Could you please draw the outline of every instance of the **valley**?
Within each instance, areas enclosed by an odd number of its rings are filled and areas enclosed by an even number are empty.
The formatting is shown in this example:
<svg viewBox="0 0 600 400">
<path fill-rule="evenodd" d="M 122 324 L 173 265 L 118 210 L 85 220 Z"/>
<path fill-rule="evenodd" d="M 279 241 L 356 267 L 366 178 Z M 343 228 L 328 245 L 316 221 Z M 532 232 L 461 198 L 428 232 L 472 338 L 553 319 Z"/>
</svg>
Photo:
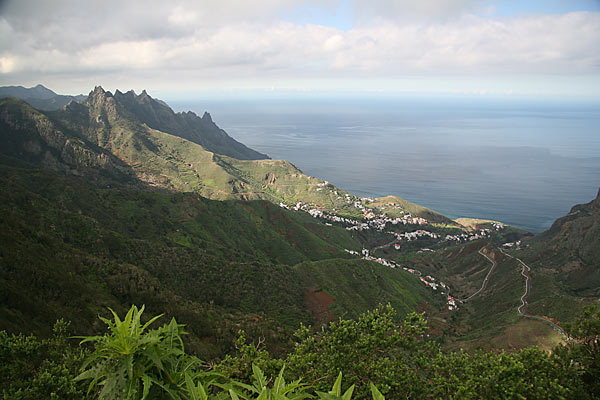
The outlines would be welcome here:
<svg viewBox="0 0 600 400">
<path fill-rule="evenodd" d="M 2 216 L 0 227 L 0 329 L 10 333 L 27 333 L 49 338 L 54 322 L 64 317 L 79 334 L 96 335 L 102 327 L 95 316 L 110 317 L 108 307 L 122 314 L 133 304 L 144 304 L 150 314 L 164 314 L 186 325 L 185 346 L 191 353 L 216 364 L 239 350 L 239 335 L 277 357 L 287 357 L 299 345 L 293 334 L 301 325 L 316 335 L 344 319 L 357 319 L 387 303 L 395 310 L 395 324 L 419 311 L 428 325 L 419 337 L 448 351 L 517 352 L 535 345 L 548 350 L 569 340 L 564 329 L 586 305 L 597 303 L 599 277 L 600 199 L 578 206 L 539 236 L 494 220 L 450 218 L 395 196 L 376 198 L 355 196 L 325 180 L 307 175 L 285 160 L 274 160 L 234 140 L 215 124 L 209 114 L 176 113 L 167 105 L 143 92 L 110 93 L 97 86 L 88 96 L 44 112 L 15 97 L 0 99 L 0 212 Z"/>
</svg>

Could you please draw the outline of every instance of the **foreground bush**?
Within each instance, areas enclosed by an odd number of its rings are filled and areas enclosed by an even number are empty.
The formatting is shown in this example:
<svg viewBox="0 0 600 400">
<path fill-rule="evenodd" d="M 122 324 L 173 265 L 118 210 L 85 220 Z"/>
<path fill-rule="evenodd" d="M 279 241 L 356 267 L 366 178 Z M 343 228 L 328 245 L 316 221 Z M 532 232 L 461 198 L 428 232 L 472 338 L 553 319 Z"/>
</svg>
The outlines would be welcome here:
<svg viewBox="0 0 600 400">
<path fill-rule="evenodd" d="M 87 395 L 101 399 L 160 399 L 164 398 L 202 400 L 211 398 L 226 399 L 296 400 L 314 398 L 313 392 L 318 398 L 331 400 L 336 399 L 350 400 L 354 389 L 353 385 L 342 394 L 341 389 L 342 377 L 341 372 L 329 392 L 314 392 L 314 388 L 301 383 L 300 379 L 287 383 L 284 374 L 285 366 L 281 368 L 278 375 L 274 380 L 268 379 L 260 368 L 253 363 L 251 384 L 236 381 L 219 374 L 201 371 L 202 364 L 198 359 L 185 353 L 181 335 L 185 333 L 182 326 L 173 319 L 167 324 L 152 330 L 147 329 L 161 316 L 154 317 L 142 325 L 143 308 L 132 307 L 122 321 L 112 309 L 113 321 L 101 318 L 108 326 L 109 332 L 102 336 L 81 337 L 81 343 L 94 343 L 95 349 L 85 361 L 82 368 L 83 372 L 74 379 L 80 381 L 85 380 L 89 381 Z M 373 387 L 373 395 L 379 400 L 385 398 Z"/>
<path fill-rule="evenodd" d="M 84 397 L 84 392 L 81 386 L 74 381 L 83 362 L 85 353 L 82 349 L 69 345 L 67 335 L 69 324 L 61 320 L 55 324 L 53 334 L 50 338 L 42 340 L 32 335 L 10 335 L 5 331 L 0 331 L 0 393 L 4 399 L 80 399 Z"/>
<path fill-rule="evenodd" d="M 413 314 L 400 324 L 394 323 L 394 309 L 385 306 L 364 314 L 357 320 L 341 320 L 315 333 L 304 327 L 297 332 L 297 347 L 284 359 L 274 358 L 257 344 L 249 343 L 241 336 L 237 344 L 240 354 L 228 356 L 209 371 L 200 360 L 185 353 L 182 338 L 184 327 L 173 320 L 157 328 L 150 328 L 160 316 L 142 323 L 143 310 L 133 306 L 122 320 L 113 312 L 113 320 L 103 319 L 109 331 L 103 336 L 80 337 L 82 343 L 94 346 L 93 352 L 68 344 L 65 322 L 58 322 L 52 339 L 40 340 L 32 336 L 0 334 L 0 388 L 5 399 L 77 399 L 86 397 L 102 399 L 230 399 L 234 400 L 339 399 L 507 399 L 597 399 L 598 341 L 600 313 L 590 308 L 567 329 L 573 339 L 566 345 L 558 346 L 551 354 L 532 347 L 513 353 L 443 353 L 438 344 L 426 340 L 424 336 L 425 322 L 422 316 Z"/>
</svg>

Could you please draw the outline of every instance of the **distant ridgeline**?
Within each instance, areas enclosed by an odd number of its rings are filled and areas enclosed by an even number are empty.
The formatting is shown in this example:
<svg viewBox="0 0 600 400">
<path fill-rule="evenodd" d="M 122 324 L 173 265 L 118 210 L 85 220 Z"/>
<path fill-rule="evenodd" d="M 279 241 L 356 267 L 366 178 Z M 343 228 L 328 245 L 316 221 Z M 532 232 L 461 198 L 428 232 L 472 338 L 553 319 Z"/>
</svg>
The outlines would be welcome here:
<svg viewBox="0 0 600 400">
<path fill-rule="evenodd" d="M 60 95 L 47 88 L 39 84 L 32 88 L 25 88 L 21 86 L 14 86 L 0 87 L 0 98 L 11 97 L 15 97 L 24 100 L 35 108 L 48 111 L 53 110 L 57 110 L 72 101 L 80 102 L 87 98 L 86 96 L 82 95 L 73 96 L 65 95 Z"/>
<path fill-rule="evenodd" d="M 558 321 L 570 319 L 566 308 L 580 307 L 586 296 L 598 296 L 599 220 L 597 201 L 577 207 L 541 236 L 528 240 L 527 233 L 492 220 L 453 221 L 433 211 L 392 196 L 377 199 L 359 198 L 315 177 L 308 176 L 287 161 L 272 159 L 234 140 L 205 113 L 202 117 L 190 112 L 177 113 L 145 92 L 110 93 L 97 86 L 88 96 L 60 96 L 38 84 L 35 88 L 0 87 L 0 229 L 0 329 L 48 335 L 55 319 L 63 317 L 72 321 L 76 333 L 94 333 L 97 314 L 106 315 L 107 305 L 122 313 L 133 304 L 145 304 L 151 313 L 165 313 L 188 325 L 190 350 L 207 358 L 219 357 L 232 348 L 237 331 L 244 328 L 249 338 L 265 338 L 274 352 L 285 352 L 292 344 L 291 332 L 300 322 L 319 325 L 341 317 L 353 317 L 382 303 L 391 303 L 403 316 L 414 310 L 426 311 L 431 317 L 432 334 L 441 333 L 451 346 L 523 347 L 553 335 L 545 321 L 524 321 L 516 312 L 523 296 L 524 278 L 515 256 L 532 265 L 531 312 Z M 538 330 L 518 343 L 502 341 L 498 337 L 521 335 L 520 328 Z"/>
</svg>

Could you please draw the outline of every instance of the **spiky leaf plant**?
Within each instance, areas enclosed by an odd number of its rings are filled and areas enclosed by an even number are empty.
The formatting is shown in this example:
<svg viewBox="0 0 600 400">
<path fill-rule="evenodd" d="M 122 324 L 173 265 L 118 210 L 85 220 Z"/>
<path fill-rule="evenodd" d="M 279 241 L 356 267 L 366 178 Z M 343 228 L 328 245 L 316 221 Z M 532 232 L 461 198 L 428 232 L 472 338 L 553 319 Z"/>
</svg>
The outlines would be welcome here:
<svg viewBox="0 0 600 400">
<path fill-rule="evenodd" d="M 163 315 L 155 316 L 143 325 L 141 319 L 144 309 L 132 306 L 123 320 L 111 309 L 114 320 L 99 318 L 108 325 L 109 332 L 103 336 L 80 337 L 82 343 L 91 342 L 95 344 L 95 349 L 82 366 L 82 373 L 75 379 L 80 380 L 90 380 L 87 393 L 97 392 L 99 399 L 144 399 L 161 398 L 166 396 L 177 399 L 187 395 L 186 380 L 198 379 L 197 368 L 201 361 L 185 354 L 181 335 L 184 334 L 183 325 L 179 324 L 173 319 L 167 324 L 155 329 L 149 330 L 149 326 Z"/>
</svg>

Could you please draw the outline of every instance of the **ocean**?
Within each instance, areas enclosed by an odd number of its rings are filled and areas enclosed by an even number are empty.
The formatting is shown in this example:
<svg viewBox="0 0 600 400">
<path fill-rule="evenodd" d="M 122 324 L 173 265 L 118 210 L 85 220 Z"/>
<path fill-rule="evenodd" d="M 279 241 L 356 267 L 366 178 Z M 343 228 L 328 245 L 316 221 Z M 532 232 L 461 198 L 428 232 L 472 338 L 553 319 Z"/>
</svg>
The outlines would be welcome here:
<svg viewBox="0 0 600 400">
<path fill-rule="evenodd" d="M 201 115 L 205 110 L 210 112 L 215 122 L 237 140 L 275 159 L 287 159 L 307 174 L 324 179 L 357 196 L 383 196 L 391 194 L 432 209 L 453 218 L 466 217 L 493 219 L 537 233 L 547 229 L 555 219 L 568 213 L 572 205 L 588 202 L 596 196 L 600 185 L 600 103 L 576 101 L 571 99 L 545 99 L 473 96 L 378 95 L 319 96 L 308 94 L 297 95 L 250 96 L 168 101 L 177 111 L 191 110 Z"/>
</svg>

